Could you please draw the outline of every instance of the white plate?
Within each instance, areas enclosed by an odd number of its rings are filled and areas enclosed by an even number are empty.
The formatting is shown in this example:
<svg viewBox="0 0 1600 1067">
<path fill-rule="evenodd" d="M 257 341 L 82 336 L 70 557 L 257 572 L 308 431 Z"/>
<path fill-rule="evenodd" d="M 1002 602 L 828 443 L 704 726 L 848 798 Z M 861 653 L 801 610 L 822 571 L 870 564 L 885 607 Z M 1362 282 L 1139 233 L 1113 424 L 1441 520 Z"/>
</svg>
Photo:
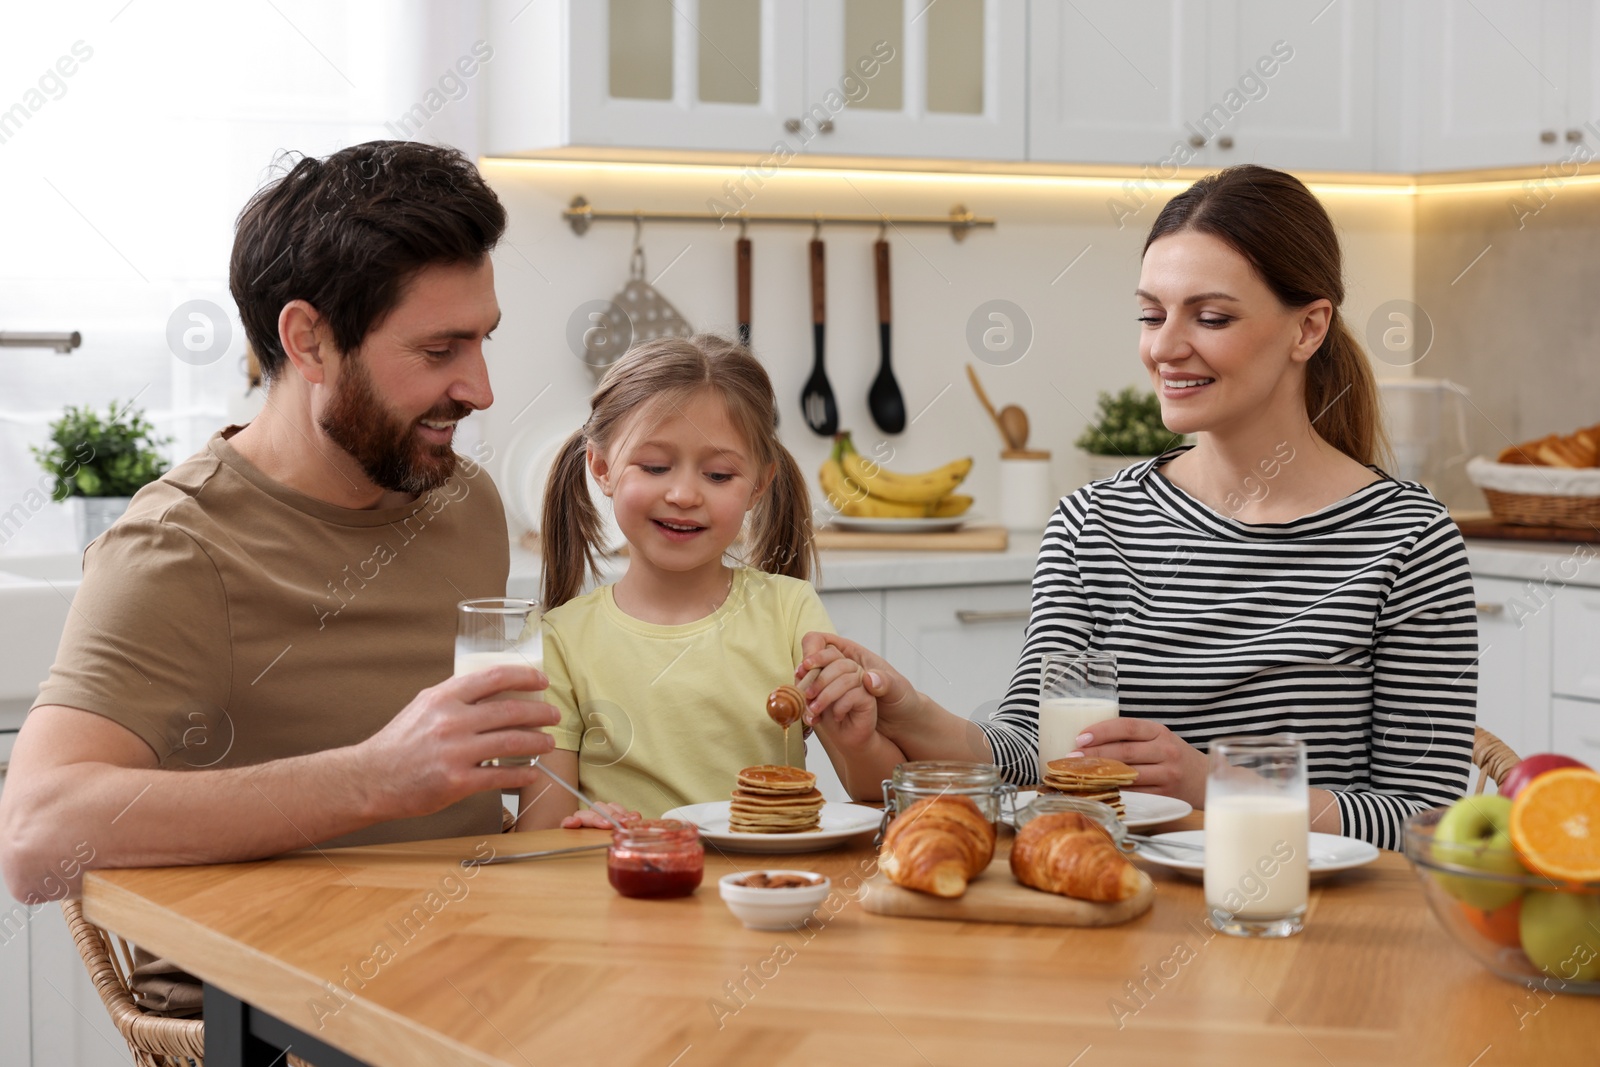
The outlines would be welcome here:
<svg viewBox="0 0 1600 1067">
<path fill-rule="evenodd" d="M 1313 875 L 1326 874 L 1362 866 L 1379 858 L 1379 849 L 1370 843 L 1342 836 L 1314 832 L 1309 835 L 1309 872 Z M 1170 840 L 1203 846 L 1201 850 L 1181 849 L 1169 853 L 1141 843 L 1136 853 L 1143 859 L 1196 877 L 1204 873 L 1204 830 L 1191 830 L 1155 835 L 1154 840 Z"/>
<path fill-rule="evenodd" d="M 833 847 L 861 834 L 876 831 L 883 814 L 879 809 L 848 803 L 826 802 L 820 812 L 821 828 L 817 831 L 789 834 L 740 833 L 729 831 L 729 800 L 682 806 L 666 812 L 662 818 L 683 820 L 695 823 L 706 841 L 726 850 L 777 854 L 819 851 Z"/>
<path fill-rule="evenodd" d="M 945 532 L 956 530 L 975 520 L 976 516 L 969 513 L 960 516 L 944 518 L 872 518 L 847 516 L 835 514 L 828 519 L 828 525 L 844 531 L 882 533 Z"/>
<path fill-rule="evenodd" d="M 1180 799 L 1153 794 L 1125 790 L 1121 792 L 1126 815 L 1122 822 L 1127 829 L 1135 831 L 1169 822 L 1189 814 L 1193 809 L 1191 805 Z M 1032 791 L 1024 791 L 1016 794 L 1016 807 L 1020 811 L 1039 794 Z"/>
</svg>

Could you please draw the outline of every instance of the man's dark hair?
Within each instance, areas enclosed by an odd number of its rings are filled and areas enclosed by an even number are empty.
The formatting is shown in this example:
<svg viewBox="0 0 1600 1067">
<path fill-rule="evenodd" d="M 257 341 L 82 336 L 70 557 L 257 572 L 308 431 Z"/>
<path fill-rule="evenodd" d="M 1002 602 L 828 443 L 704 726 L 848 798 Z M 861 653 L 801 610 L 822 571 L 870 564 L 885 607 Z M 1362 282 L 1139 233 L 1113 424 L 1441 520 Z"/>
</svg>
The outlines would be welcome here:
<svg viewBox="0 0 1600 1067">
<path fill-rule="evenodd" d="M 455 149 L 406 141 L 373 141 L 338 151 L 323 159 L 300 157 L 285 174 L 256 193 L 239 214 L 230 265 L 230 289 L 265 378 L 274 379 L 287 360 L 277 334 L 281 309 L 296 298 L 307 301 L 324 317 L 340 350 L 353 353 L 399 302 L 406 283 L 430 264 L 476 263 L 494 247 L 506 229 L 506 211 L 470 161 Z"/>
</svg>

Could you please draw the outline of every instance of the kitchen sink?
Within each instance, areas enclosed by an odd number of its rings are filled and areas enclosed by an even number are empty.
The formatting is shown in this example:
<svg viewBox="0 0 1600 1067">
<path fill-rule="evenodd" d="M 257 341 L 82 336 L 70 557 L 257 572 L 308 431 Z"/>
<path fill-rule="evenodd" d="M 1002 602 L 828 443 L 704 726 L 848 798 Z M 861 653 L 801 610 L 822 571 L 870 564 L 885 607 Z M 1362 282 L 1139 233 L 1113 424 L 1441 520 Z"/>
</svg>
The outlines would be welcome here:
<svg viewBox="0 0 1600 1067">
<path fill-rule="evenodd" d="M 0 731 L 16 729 L 37 694 L 39 685 L 49 673 L 74 595 L 81 581 L 81 558 L 77 553 L 6 558 L 0 557 L 0 646 L 5 652 L 0 658 Z"/>
</svg>

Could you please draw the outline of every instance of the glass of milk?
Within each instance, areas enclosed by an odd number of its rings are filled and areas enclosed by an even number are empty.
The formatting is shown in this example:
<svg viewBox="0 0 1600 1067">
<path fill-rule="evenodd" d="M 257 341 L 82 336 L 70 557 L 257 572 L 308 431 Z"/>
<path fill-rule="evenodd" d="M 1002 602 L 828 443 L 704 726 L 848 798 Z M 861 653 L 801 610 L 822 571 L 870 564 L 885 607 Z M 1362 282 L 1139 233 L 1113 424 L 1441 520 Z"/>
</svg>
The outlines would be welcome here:
<svg viewBox="0 0 1600 1067">
<path fill-rule="evenodd" d="M 458 605 L 458 620 L 453 674 L 457 676 L 508 664 L 543 668 L 542 649 L 541 612 L 537 602 L 510 598 L 482 598 L 461 601 Z M 508 766 L 528 766 L 533 762 L 531 757 L 504 757 L 497 760 L 486 761 L 485 765 Z M 544 695 L 541 690 L 506 692 L 496 696 L 538 701 Z"/>
<path fill-rule="evenodd" d="M 1038 771 L 1042 782 L 1047 763 L 1079 750 L 1075 738 L 1089 726 L 1119 717 L 1116 660 L 1110 652 L 1087 652 L 1079 654 L 1048 654 L 1043 657 L 1040 693 Z"/>
<path fill-rule="evenodd" d="M 1209 921 L 1222 933 L 1248 937 L 1288 937 L 1302 930 L 1308 895 L 1309 800 L 1305 743 L 1283 734 L 1259 738 L 1223 738 L 1212 743 L 1205 806 L 1204 890 Z"/>
</svg>

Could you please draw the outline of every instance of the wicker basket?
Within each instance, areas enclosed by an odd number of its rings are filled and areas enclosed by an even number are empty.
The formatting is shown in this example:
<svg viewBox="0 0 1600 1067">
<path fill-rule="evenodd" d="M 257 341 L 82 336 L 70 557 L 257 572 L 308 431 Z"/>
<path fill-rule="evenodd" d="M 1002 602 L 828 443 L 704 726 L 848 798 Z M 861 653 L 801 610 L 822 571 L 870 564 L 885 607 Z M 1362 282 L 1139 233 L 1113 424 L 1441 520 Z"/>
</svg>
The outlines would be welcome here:
<svg viewBox="0 0 1600 1067">
<path fill-rule="evenodd" d="M 1600 527 L 1600 468 L 1572 469 L 1497 463 L 1479 456 L 1467 464 L 1467 475 L 1484 494 L 1494 517 L 1501 522 L 1518 525 L 1587 528 Z"/>
</svg>

